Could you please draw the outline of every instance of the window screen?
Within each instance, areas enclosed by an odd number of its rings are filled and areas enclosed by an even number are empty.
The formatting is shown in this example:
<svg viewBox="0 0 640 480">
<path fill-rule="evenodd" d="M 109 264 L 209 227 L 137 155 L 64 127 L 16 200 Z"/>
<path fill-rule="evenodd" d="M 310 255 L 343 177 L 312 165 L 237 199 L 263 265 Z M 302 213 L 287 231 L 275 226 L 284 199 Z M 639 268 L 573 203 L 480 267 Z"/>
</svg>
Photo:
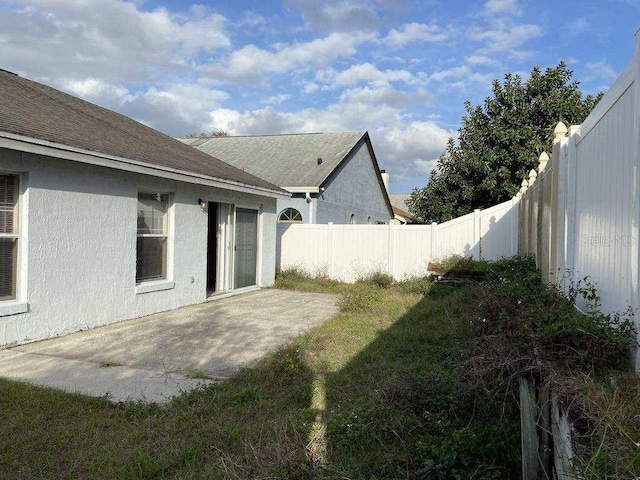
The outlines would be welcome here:
<svg viewBox="0 0 640 480">
<path fill-rule="evenodd" d="M 18 244 L 19 233 L 18 228 L 18 205 L 19 177 L 16 175 L 0 175 L 0 300 L 6 300 L 15 299 L 17 294 L 16 283 L 17 274 Z"/>
<path fill-rule="evenodd" d="M 136 282 L 165 279 L 167 278 L 168 213 L 168 195 L 155 193 L 138 193 L 137 237 Z"/>
</svg>

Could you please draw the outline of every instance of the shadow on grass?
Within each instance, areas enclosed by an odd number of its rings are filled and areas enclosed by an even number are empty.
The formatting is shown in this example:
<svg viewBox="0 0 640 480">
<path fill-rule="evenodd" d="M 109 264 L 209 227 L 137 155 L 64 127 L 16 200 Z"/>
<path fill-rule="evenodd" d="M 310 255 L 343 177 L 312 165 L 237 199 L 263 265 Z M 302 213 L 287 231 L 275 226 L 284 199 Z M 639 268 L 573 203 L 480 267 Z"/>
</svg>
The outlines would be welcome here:
<svg viewBox="0 0 640 480">
<path fill-rule="evenodd" d="M 514 402 L 510 399 L 494 399 L 490 394 L 466 391 L 458 383 L 465 334 L 465 292 L 448 290 L 425 296 L 365 288 L 372 303 L 358 306 L 362 311 L 347 311 L 225 382 L 183 395 L 165 408 L 136 404 L 111 405 L 105 402 L 0 380 L 0 478 L 29 478 L 229 478 L 236 479 L 269 478 L 303 479 L 308 478 L 517 478 L 519 474 L 519 432 L 514 428 Z"/>
<path fill-rule="evenodd" d="M 462 362 L 465 358 L 463 348 L 467 333 L 464 311 L 467 299 L 464 294 L 446 286 L 423 298 L 388 328 L 378 332 L 376 338 L 337 372 L 328 375 L 326 381 L 328 417 L 327 424 L 328 465 L 348 478 L 413 478 L 436 479 L 463 478 L 518 478 L 520 474 L 519 427 L 517 405 L 512 398 L 496 398 L 489 392 L 473 390 L 464 385 L 461 376 Z"/>
</svg>

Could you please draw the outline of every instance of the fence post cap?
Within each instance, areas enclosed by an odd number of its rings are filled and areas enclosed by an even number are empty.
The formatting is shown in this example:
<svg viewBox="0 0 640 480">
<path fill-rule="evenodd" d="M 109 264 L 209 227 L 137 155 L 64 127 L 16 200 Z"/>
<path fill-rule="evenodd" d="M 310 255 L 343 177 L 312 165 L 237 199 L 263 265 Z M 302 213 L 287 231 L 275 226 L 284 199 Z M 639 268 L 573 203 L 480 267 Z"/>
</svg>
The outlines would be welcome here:
<svg viewBox="0 0 640 480">
<path fill-rule="evenodd" d="M 568 129 L 566 125 L 561 121 L 559 121 L 554 130 L 554 141 L 558 141 L 560 138 L 565 137 L 568 132 Z"/>
<path fill-rule="evenodd" d="M 522 183 L 521 181 L 521 186 L 522 188 L 526 188 L 528 186 L 528 182 L 527 179 L 523 179 Z"/>
<path fill-rule="evenodd" d="M 530 178 L 529 184 L 533 183 L 531 181 L 536 179 L 537 175 L 537 173 L 535 169 L 531 169 L 531 170 L 529 173 L 529 180 Z"/>
<path fill-rule="evenodd" d="M 545 170 L 548 160 L 549 162 L 549 157 L 547 153 L 543 151 L 540 155 L 539 157 L 539 161 L 538 172 L 541 173 Z"/>
</svg>

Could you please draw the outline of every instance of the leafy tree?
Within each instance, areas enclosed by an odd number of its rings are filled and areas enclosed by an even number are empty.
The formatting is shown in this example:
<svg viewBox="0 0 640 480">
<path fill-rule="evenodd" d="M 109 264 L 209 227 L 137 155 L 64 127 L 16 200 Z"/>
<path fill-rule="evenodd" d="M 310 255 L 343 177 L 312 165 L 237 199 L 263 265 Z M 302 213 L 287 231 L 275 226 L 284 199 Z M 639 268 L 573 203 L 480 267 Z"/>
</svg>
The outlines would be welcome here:
<svg viewBox="0 0 640 480">
<path fill-rule="evenodd" d="M 492 89 L 494 95 L 485 99 L 482 105 L 472 106 L 470 102 L 464 102 L 467 115 L 463 116 L 458 139 L 450 139 L 445 151 L 438 160 L 436 169 L 432 170 L 428 184 L 420 189 L 414 189 L 409 202 L 411 211 L 428 221 L 442 222 L 470 212 L 477 208 L 486 208 L 509 199 L 516 194 L 525 175 L 533 168 L 537 168 L 539 153 L 551 150 L 554 127 L 560 120 L 569 125 L 582 123 L 604 94 L 582 96 L 577 81 L 571 80 L 573 73 L 562 61 L 554 68 L 547 68 L 544 72 L 538 67 L 533 68 L 530 78 L 525 83 L 520 75 L 505 74 L 504 82 L 494 81 Z"/>
<path fill-rule="evenodd" d="M 227 137 L 229 136 L 227 132 L 221 130 L 219 131 L 212 131 L 212 132 L 208 134 L 203 132 L 198 134 L 191 132 L 186 135 L 185 138 L 214 138 Z"/>
</svg>

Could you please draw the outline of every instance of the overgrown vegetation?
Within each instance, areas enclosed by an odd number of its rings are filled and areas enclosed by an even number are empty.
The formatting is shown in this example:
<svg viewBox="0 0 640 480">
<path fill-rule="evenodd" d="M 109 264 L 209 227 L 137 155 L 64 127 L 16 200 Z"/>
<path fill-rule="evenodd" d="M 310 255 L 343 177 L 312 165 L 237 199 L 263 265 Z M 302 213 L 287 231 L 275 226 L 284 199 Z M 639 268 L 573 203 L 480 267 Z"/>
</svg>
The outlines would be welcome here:
<svg viewBox="0 0 640 480">
<path fill-rule="evenodd" d="M 460 288 L 431 283 L 425 278 L 395 282 L 380 272 L 349 286 L 326 278 L 313 279 L 299 270 L 279 272 L 276 287 L 339 294 L 340 313 L 331 320 L 226 381 L 181 396 L 165 408 L 137 403 L 118 404 L 0 380 L 0 478 L 121 478 L 240 479 L 263 478 L 376 479 L 397 478 L 428 479 L 508 479 L 520 477 L 519 416 L 514 380 L 521 371 L 547 371 L 566 400 L 571 414 L 581 419 L 581 455 L 589 478 L 636 478 L 640 469 L 637 464 L 639 385 L 635 377 L 622 373 L 630 329 L 626 323 L 575 313 L 570 301 L 542 286 L 528 257 L 483 265 L 484 281 Z"/>
<path fill-rule="evenodd" d="M 471 256 L 451 255 L 446 258 L 429 263 L 428 270 L 443 274 L 464 275 L 471 275 L 479 277 L 483 277 L 485 273 L 489 270 L 490 266 L 489 262 L 483 261 L 475 261 Z"/>
<path fill-rule="evenodd" d="M 630 372 L 629 351 L 637 346 L 631 311 L 624 315 L 610 315 L 600 312 L 596 286 L 587 277 L 570 286 L 565 294 L 541 284 L 532 257 L 521 257 L 493 263 L 486 271 L 487 280 L 471 289 L 473 293 L 471 326 L 473 333 L 468 344 L 469 360 L 465 382 L 498 391 L 514 391 L 520 374 L 531 375 L 548 385 L 561 399 L 577 428 L 575 465 L 586 479 L 620 479 L 637 478 L 640 474 L 640 420 L 638 416 L 640 381 Z M 586 301 L 588 314 L 581 313 L 574 307 L 578 297 Z"/>
</svg>

